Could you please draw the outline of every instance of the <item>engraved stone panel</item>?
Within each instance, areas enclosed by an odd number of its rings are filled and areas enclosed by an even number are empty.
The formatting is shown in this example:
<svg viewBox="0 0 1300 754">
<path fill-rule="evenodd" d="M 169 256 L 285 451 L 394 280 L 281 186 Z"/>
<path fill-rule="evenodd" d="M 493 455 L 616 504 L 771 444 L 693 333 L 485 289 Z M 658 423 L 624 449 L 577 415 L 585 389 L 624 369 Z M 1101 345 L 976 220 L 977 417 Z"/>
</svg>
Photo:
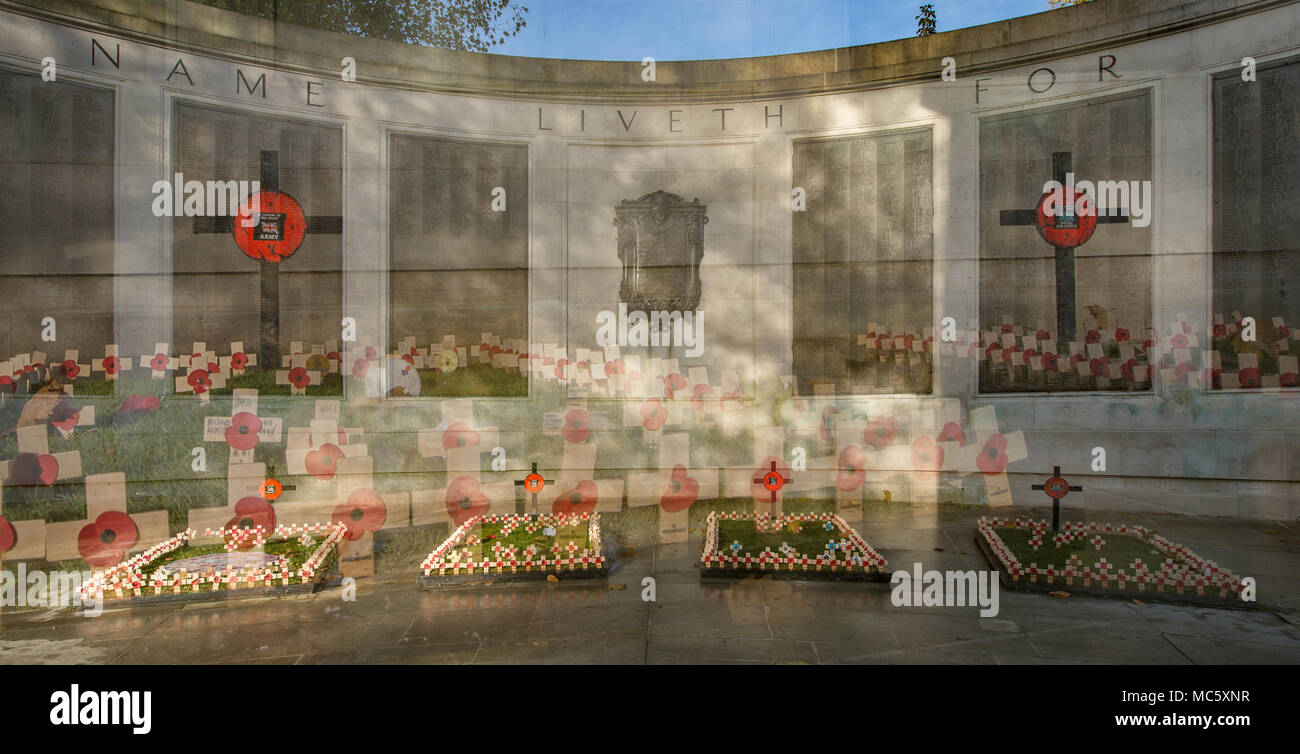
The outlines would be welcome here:
<svg viewBox="0 0 1300 754">
<path fill-rule="evenodd" d="M 301 120 L 277 118 L 178 101 L 173 114 L 173 173 L 183 173 L 185 181 L 261 181 L 263 191 L 273 187 L 297 200 L 309 223 L 301 247 L 278 264 L 279 346 L 286 354 L 290 341 L 322 342 L 327 322 L 332 334 L 342 317 L 342 233 L 342 129 Z M 173 218 L 173 343 L 244 341 L 249 350 L 260 350 L 260 264 L 238 248 L 227 225 L 214 226 L 203 218 L 179 217 Z"/>
<path fill-rule="evenodd" d="M 921 336 L 931 321 L 933 233 L 932 139 L 929 129 L 800 142 L 794 148 L 794 185 L 806 189 L 807 211 L 794 213 L 794 368 L 801 392 L 811 394 L 816 383 L 831 383 L 837 393 L 925 393 L 931 390 L 931 368 L 927 353 L 901 352 L 902 369 L 883 351 L 857 343 L 876 324 L 875 335 Z"/>
<path fill-rule="evenodd" d="M 422 135 L 395 134 L 391 137 L 389 181 L 390 253 L 389 332 L 394 342 L 413 335 L 424 346 L 453 334 L 458 344 L 477 343 L 481 333 L 490 332 L 502 338 L 528 338 L 528 222 L 530 197 L 528 187 L 528 146 L 521 144 L 478 142 Z M 493 211 L 494 189 L 504 189 L 504 211 Z"/>
<path fill-rule="evenodd" d="M 1143 333 L 1152 323 L 1152 226 L 1139 227 L 1128 222 L 1100 222 L 1090 238 L 1070 251 L 1068 261 L 1024 217 L 1033 215 L 1047 181 L 1061 178 L 1054 171 L 1067 166 L 1075 181 L 1152 181 L 1151 93 L 1143 91 L 986 118 L 980 120 L 979 317 L 981 331 L 1011 332 L 1019 336 L 1045 330 L 1054 336 L 1063 362 L 1070 357 L 1069 342 L 1083 342 L 1087 323 L 1105 321 L 1104 329 L 1126 328 L 1130 333 Z M 1064 367 L 1058 375 L 1046 375 L 1027 366 L 1015 365 L 998 353 L 997 358 L 980 362 L 980 390 L 987 392 L 1034 392 L 1056 390 L 1149 389 L 1149 383 L 1126 384 L 1080 376 Z M 1075 332 L 1058 332 L 1057 277 L 1068 282 L 1072 276 L 1073 306 L 1063 307 L 1074 314 Z M 1108 359 L 1118 358 L 1117 343 L 1101 344 Z M 1160 187 L 1152 184 L 1151 203 Z M 1131 214 L 1133 206 L 1121 208 Z M 1069 329 L 1068 319 L 1060 327 Z"/>
<path fill-rule="evenodd" d="M 40 347 L 40 321 L 43 316 L 57 316 L 59 349 L 73 348 L 91 352 L 112 340 L 114 319 L 114 100 L 113 91 L 64 81 L 44 82 L 37 73 L 0 69 L 0 188 L 6 201 L 0 217 L 0 313 L 6 325 L 0 337 L 0 347 L 8 354 Z"/>
<path fill-rule="evenodd" d="M 1283 317 L 1289 327 L 1300 322 L 1300 296 L 1296 296 L 1296 266 L 1300 261 L 1300 206 L 1289 196 L 1300 183 L 1300 59 L 1294 58 L 1258 67 L 1255 82 L 1244 82 L 1236 70 L 1214 80 L 1214 314 L 1229 314 L 1235 310 L 1261 318 Z"/>
</svg>

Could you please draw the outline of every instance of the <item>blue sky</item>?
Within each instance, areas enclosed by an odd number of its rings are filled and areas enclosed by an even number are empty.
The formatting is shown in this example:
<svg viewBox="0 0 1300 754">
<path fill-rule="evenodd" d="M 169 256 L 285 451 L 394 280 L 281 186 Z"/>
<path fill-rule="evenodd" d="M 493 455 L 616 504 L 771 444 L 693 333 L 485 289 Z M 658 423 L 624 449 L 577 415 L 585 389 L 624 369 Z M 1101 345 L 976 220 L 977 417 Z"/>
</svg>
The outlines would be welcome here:
<svg viewBox="0 0 1300 754">
<path fill-rule="evenodd" d="M 890 40 L 915 35 L 919 0 L 636 0 L 516 0 L 529 9 L 525 30 L 492 52 L 524 56 L 637 61 L 646 56 L 667 60 L 746 57 L 816 50 Z M 940 32 L 1049 10 L 1047 0 L 933 0 Z"/>
</svg>

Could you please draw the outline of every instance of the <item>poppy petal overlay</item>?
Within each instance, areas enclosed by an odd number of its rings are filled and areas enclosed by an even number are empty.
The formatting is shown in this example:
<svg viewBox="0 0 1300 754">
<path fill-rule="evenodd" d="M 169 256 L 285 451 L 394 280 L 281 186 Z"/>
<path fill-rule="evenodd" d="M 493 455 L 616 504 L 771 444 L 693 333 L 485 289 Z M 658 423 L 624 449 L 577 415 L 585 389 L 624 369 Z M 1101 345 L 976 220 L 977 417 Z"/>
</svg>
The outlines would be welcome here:
<svg viewBox="0 0 1300 754">
<path fill-rule="evenodd" d="M 481 441 L 480 433 L 470 427 L 468 423 L 462 421 L 453 423 L 447 427 L 442 436 L 442 445 L 444 450 L 449 450 L 453 448 L 471 447 L 478 446 Z"/>
<path fill-rule="evenodd" d="M 1009 462 L 1009 458 L 1006 452 L 1007 440 L 1002 434 L 993 434 L 985 443 L 977 459 L 977 467 L 982 473 L 991 475 L 1004 472 Z"/>
<path fill-rule="evenodd" d="M 838 459 L 838 470 L 836 478 L 836 488 L 844 492 L 850 492 L 859 488 L 864 484 L 866 477 L 865 467 L 867 459 L 865 451 L 857 445 L 848 445 L 841 452 Z"/>
<path fill-rule="evenodd" d="M 315 478 L 323 481 L 331 479 L 335 476 L 339 460 L 345 455 L 339 447 L 331 443 L 326 443 L 319 448 L 308 452 L 305 457 L 304 464 L 307 472 Z"/>
<path fill-rule="evenodd" d="M 106 511 L 98 516 L 95 521 L 84 526 L 78 534 L 78 550 L 84 560 L 93 567 L 107 567 L 119 563 L 130 548 L 135 545 L 138 538 L 138 529 L 135 523 L 127 514 L 117 511 Z"/>
<path fill-rule="evenodd" d="M 668 417 L 668 412 L 661 402 L 659 398 L 651 398 L 643 402 L 640 411 L 642 419 L 643 428 L 648 431 L 656 431 L 662 428 L 666 424 Z"/>
<path fill-rule="evenodd" d="M 557 495 L 552 507 L 554 513 L 558 515 L 575 515 L 594 512 L 598 499 L 598 488 L 592 480 L 582 480 L 574 487 Z"/>
<path fill-rule="evenodd" d="M 565 413 L 562 435 L 567 442 L 574 443 L 583 443 L 589 435 L 589 416 L 586 410 L 575 408 Z"/>
<path fill-rule="evenodd" d="M 4 517 L 0 515 L 0 553 L 6 552 L 12 549 L 17 540 L 16 531 L 10 522 Z"/>
<path fill-rule="evenodd" d="M 347 502 L 338 506 L 332 516 L 333 523 L 343 523 L 348 530 L 344 537 L 350 541 L 360 540 L 366 533 L 375 531 L 382 527 L 386 519 L 386 506 L 381 496 L 372 490 L 366 489 L 359 489 L 352 492 Z"/>
<path fill-rule="evenodd" d="M 162 353 L 158 353 L 153 356 L 150 365 L 153 371 L 166 371 L 169 364 L 169 359 L 167 355 Z"/>
<path fill-rule="evenodd" d="M 197 369 L 191 371 L 187 376 L 187 382 L 195 393 L 204 393 L 211 387 L 212 383 L 206 371 L 201 369 Z"/>
<path fill-rule="evenodd" d="M 22 486 L 51 485 L 57 478 L 59 465 L 57 461 L 52 454 L 21 453 L 11 464 L 10 473 L 16 484 Z"/>
<path fill-rule="evenodd" d="M 231 424 L 225 431 L 225 439 L 229 446 L 237 450 L 245 451 L 254 448 L 258 442 L 258 434 L 262 428 L 262 422 L 256 415 L 248 412 L 238 412 L 232 418 Z"/>
<path fill-rule="evenodd" d="M 865 443 L 877 448 L 884 447 L 892 444 L 898 433 L 898 421 L 893 417 L 887 417 L 870 421 L 864 431 L 863 439 Z"/>
<path fill-rule="evenodd" d="M 675 464 L 667 487 L 667 491 L 661 498 L 661 505 L 664 510 L 671 513 L 686 510 L 696 501 L 699 493 L 699 482 L 688 475 L 686 467 L 680 464 Z"/>
<path fill-rule="evenodd" d="M 942 468 L 944 457 L 943 448 L 937 445 L 929 436 L 921 435 L 912 442 L 913 465 L 916 471 L 930 476 Z"/>
<path fill-rule="evenodd" d="M 310 377 L 305 367 L 299 366 L 291 369 L 288 374 L 288 379 L 292 386 L 300 389 L 304 388 L 310 384 Z"/>
<path fill-rule="evenodd" d="M 482 494 L 477 480 L 469 477 L 458 477 L 447 489 L 445 496 L 445 503 L 446 509 L 455 526 L 459 526 L 467 520 L 476 516 L 484 515 L 490 510 L 490 500 Z"/>
</svg>

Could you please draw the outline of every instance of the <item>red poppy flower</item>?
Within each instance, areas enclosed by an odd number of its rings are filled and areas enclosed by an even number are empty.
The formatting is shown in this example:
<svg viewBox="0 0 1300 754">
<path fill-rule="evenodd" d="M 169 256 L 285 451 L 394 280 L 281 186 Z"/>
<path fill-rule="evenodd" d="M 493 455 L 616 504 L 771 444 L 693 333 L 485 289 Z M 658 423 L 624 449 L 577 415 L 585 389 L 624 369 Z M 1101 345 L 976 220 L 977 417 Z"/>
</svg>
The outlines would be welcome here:
<svg viewBox="0 0 1300 754">
<path fill-rule="evenodd" d="M 1058 355 L 1052 351 L 1043 352 L 1042 359 L 1042 366 L 1045 371 L 1058 371 Z"/>
<path fill-rule="evenodd" d="M 471 428 L 467 422 L 453 422 L 444 432 L 442 436 L 442 443 L 444 451 L 454 448 L 471 447 L 479 445 L 481 440 L 479 433 Z"/>
<path fill-rule="evenodd" d="M 1260 384 L 1260 373 L 1258 369 L 1253 367 L 1248 367 L 1241 370 L 1238 375 L 1239 383 L 1242 388 L 1257 388 Z"/>
<path fill-rule="evenodd" d="M 1116 341 L 1121 343 L 1125 343 L 1129 341 L 1131 336 L 1129 331 L 1124 328 L 1118 328 L 1114 331 L 1113 335 Z"/>
<path fill-rule="evenodd" d="M 258 443 L 258 434 L 262 428 L 262 423 L 256 415 L 248 412 L 238 412 L 232 418 L 231 424 L 225 431 L 225 439 L 229 446 L 237 450 L 245 451 L 254 448 Z"/>
<path fill-rule="evenodd" d="M 414 367 L 414 359 L 412 355 L 408 354 L 403 354 L 400 358 L 408 364 Z"/>
<path fill-rule="evenodd" d="M 665 398 L 671 399 L 676 391 L 687 388 L 688 383 L 685 377 L 681 374 L 673 373 L 664 376 L 665 390 Z"/>
<path fill-rule="evenodd" d="M 5 375 L 0 376 L 0 391 L 7 392 L 16 392 L 16 386 L 12 377 Z"/>
<path fill-rule="evenodd" d="M 704 396 L 714 393 L 712 386 L 705 383 L 699 383 L 694 386 L 693 390 L 692 405 L 695 410 L 702 412 L 704 407 Z"/>
<path fill-rule="evenodd" d="M 784 460 L 775 456 L 768 456 L 751 475 L 751 496 L 756 502 L 771 503 L 774 490 L 770 489 L 763 484 L 764 478 L 772 472 L 774 461 L 776 470 L 781 476 L 783 480 L 789 481 L 791 473 Z"/>
<path fill-rule="evenodd" d="M 115 356 L 106 356 L 102 363 L 103 369 L 106 374 L 116 374 L 119 372 L 121 365 L 119 358 Z"/>
<path fill-rule="evenodd" d="M 1014 332 L 1014 327 L 1010 324 L 1002 324 L 1000 332 L 1003 334 L 1011 333 Z"/>
<path fill-rule="evenodd" d="M 986 359 L 991 361 L 998 360 L 994 357 L 1002 350 L 1002 346 L 999 343 L 995 342 L 989 345 L 985 350 Z"/>
<path fill-rule="evenodd" d="M 915 336 L 911 334 L 906 334 L 903 339 L 903 344 L 904 350 L 911 350 L 912 343 L 915 339 Z"/>
<path fill-rule="evenodd" d="M 8 551 L 12 549 L 17 539 L 16 531 L 10 522 L 4 517 L 0 515 L 0 554 Z"/>
<path fill-rule="evenodd" d="M 100 514 L 95 521 L 84 526 L 78 534 L 78 550 L 83 560 L 93 567 L 108 567 L 118 564 L 130 548 L 135 545 L 138 538 L 138 529 L 134 521 L 125 513 L 118 511 L 107 511 Z"/>
<path fill-rule="evenodd" d="M 1021 352 L 1021 348 L 1014 346 L 1002 350 L 1002 359 L 1004 363 L 1011 363 L 1012 358 L 1012 354 Z"/>
<path fill-rule="evenodd" d="M 560 359 L 555 363 L 554 372 L 556 379 L 564 379 L 564 369 L 570 362 L 566 359 Z"/>
<path fill-rule="evenodd" d="M 944 456 L 943 448 L 939 447 L 929 436 L 921 435 L 912 442 L 912 454 L 914 470 L 928 474 L 937 473 L 942 467 Z"/>
<path fill-rule="evenodd" d="M 230 363 L 232 369 L 238 370 L 242 370 L 246 368 L 248 364 L 248 356 L 243 352 L 237 352 L 232 354 Z"/>
<path fill-rule="evenodd" d="M 495 356 L 504 352 L 504 350 L 501 346 L 493 345 L 489 350 L 490 357 L 495 357 Z"/>
<path fill-rule="evenodd" d="M 1039 329 L 1036 334 L 1036 341 L 1042 341 L 1051 340 L 1051 336 L 1050 332 L 1044 329 Z"/>
<path fill-rule="evenodd" d="M 363 379 L 367 373 L 369 360 L 363 358 L 359 358 L 354 361 L 352 368 L 352 375 L 358 379 Z"/>
<path fill-rule="evenodd" d="M 557 495 L 552 506 L 552 513 L 559 515 L 575 515 L 594 512 L 598 499 L 598 488 L 592 480 L 582 480 L 573 488 Z"/>
<path fill-rule="evenodd" d="M 150 365 L 154 371 L 165 371 L 169 365 L 169 357 L 163 353 L 156 353 L 151 360 Z"/>
<path fill-rule="evenodd" d="M 70 401 L 65 399 L 59 401 L 52 410 L 49 419 L 49 423 L 65 433 L 71 431 L 76 425 L 79 419 L 79 409 Z"/>
<path fill-rule="evenodd" d="M 892 417 L 884 417 L 870 421 L 864 431 L 863 438 L 865 443 L 876 448 L 887 446 L 892 444 L 898 433 L 898 421 Z"/>
<path fill-rule="evenodd" d="M 340 354 L 336 351 L 331 351 L 325 356 L 329 360 L 337 363 L 341 363 L 341 358 Z"/>
<path fill-rule="evenodd" d="M 866 453 L 858 445 L 848 445 L 841 452 L 838 459 L 838 470 L 836 478 L 836 485 L 839 490 L 846 492 L 858 489 L 865 481 L 866 476 L 865 465 L 867 458 Z"/>
<path fill-rule="evenodd" d="M 656 431 L 660 429 L 665 425 L 668 418 L 668 412 L 661 402 L 659 398 L 651 398 L 644 401 L 641 407 L 640 412 L 644 429 L 648 431 Z"/>
<path fill-rule="evenodd" d="M 1202 370 L 1202 380 L 1211 385 L 1212 389 L 1222 389 L 1222 382 L 1221 380 L 1222 370 L 1215 368 L 1206 368 Z M 1181 373 L 1177 376 L 1182 377 Z"/>
<path fill-rule="evenodd" d="M 375 347 L 371 346 L 367 346 L 365 350 L 365 359 L 370 360 L 376 358 L 377 354 Z"/>
<path fill-rule="evenodd" d="M 1091 344 L 1101 343 L 1101 336 L 1099 331 L 1095 329 L 1089 329 L 1085 335 L 1085 342 Z"/>
<path fill-rule="evenodd" d="M 990 436 L 984 445 L 977 459 L 977 467 L 983 474 L 996 474 L 1004 472 L 1010 460 L 1006 452 L 1007 440 L 1001 433 Z"/>
<path fill-rule="evenodd" d="M 1189 342 L 1188 338 L 1182 333 L 1177 333 L 1171 337 L 1171 346 L 1174 348 L 1185 348 L 1188 346 Z"/>
<path fill-rule="evenodd" d="M 310 377 L 305 367 L 299 366 L 289 370 L 288 379 L 292 386 L 299 389 L 307 387 L 310 383 Z"/>
<path fill-rule="evenodd" d="M 334 523 L 344 523 L 347 528 L 345 538 L 351 541 L 360 540 L 366 533 L 375 531 L 382 527 L 386 520 L 386 507 L 382 498 L 379 494 L 369 489 L 357 489 L 352 492 L 347 502 L 337 506 L 331 518 Z"/>
<path fill-rule="evenodd" d="M 479 347 L 480 352 L 483 351 L 490 351 L 491 345 L 486 342 L 482 342 Z"/>
<path fill-rule="evenodd" d="M 61 367 L 62 374 L 68 379 L 75 379 L 80 373 L 80 367 L 76 364 L 75 360 L 69 359 L 62 362 Z"/>
<path fill-rule="evenodd" d="M 1182 322 L 1181 327 L 1184 334 L 1189 334 L 1192 332 L 1192 328 L 1190 324 L 1186 322 Z"/>
<path fill-rule="evenodd" d="M 490 500 L 480 492 L 479 482 L 470 477 L 459 477 L 448 486 L 445 497 L 446 510 L 453 521 L 453 525 L 458 527 L 470 518 L 487 514 L 490 508 Z"/>
<path fill-rule="evenodd" d="M 605 363 L 605 370 L 607 375 L 612 375 L 623 374 L 625 369 L 623 361 L 620 359 L 615 359 Z"/>
<path fill-rule="evenodd" d="M 1035 356 L 1039 355 L 1039 352 L 1032 348 L 1028 348 L 1023 351 L 1023 358 L 1026 363 Z"/>
<path fill-rule="evenodd" d="M 58 472 L 58 462 L 52 454 L 21 453 L 10 465 L 10 473 L 15 483 L 21 486 L 34 486 L 38 485 L 49 486 L 56 480 Z"/>
<path fill-rule="evenodd" d="M 187 377 L 187 382 L 196 394 L 205 392 L 212 387 L 212 382 L 205 370 L 199 369 L 191 370 Z"/>
<path fill-rule="evenodd" d="M 234 517 L 227 522 L 225 529 L 242 529 L 251 530 L 260 526 L 266 538 L 274 533 L 277 521 L 274 508 L 270 503 L 261 497 L 250 496 L 240 499 L 236 504 Z M 236 549 L 243 550 L 253 549 L 256 541 L 251 537 L 236 538 L 227 533 L 226 538 L 227 543 L 235 545 Z"/>
<path fill-rule="evenodd" d="M 1133 373 L 1132 371 L 1135 366 L 1138 366 L 1138 362 L 1136 358 L 1129 358 L 1121 367 L 1121 375 L 1127 380 L 1133 380 Z"/>
<path fill-rule="evenodd" d="M 1288 372 L 1286 373 L 1282 373 L 1279 377 L 1279 385 L 1282 387 L 1297 387 L 1300 383 L 1300 374 L 1293 372 Z"/>
<path fill-rule="evenodd" d="M 331 443 L 325 443 L 318 449 L 309 451 L 305 456 L 304 463 L 306 471 L 315 478 L 323 481 L 331 479 L 335 476 L 338 463 L 345 455 L 339 447 Z"/>
<path fill-rule="evenodd" d="M 580 443 L 585 441 L 589 434 L 589 417 L 587 411 L 579 408 L 573 408 L 565 414 L 562 435 L 567 442 L 574 443 Z"/>
<path fill-rule="evenodd" d="M 1213 334 L 1215 338 L 1223 338 L 1227 337 L 1227 328 L 1225 324 L 1222 323 L 1218 323 L 1213 326 Z"/>
<path fill-rule="evenodd" d="M 667 491 L 661 498 L 661 508 L 669 513 L 685 510 L 695 502 L 699 493 L 699 482 L 688 475 L 686 467 L 680 464 L 675 464 L 669 482 Z"/>
<path fill-rule="evenodd" d="M 965 440 L 964 433 L 959 424 L 955 422 L 947 422 L 942 429 L 936 439 L 937 442 L 950 442 L 955 441 L 961 446 L 965 446 Z"/>
<path fill-rule="evenodd" d="M 1096 377 L 1104 377 L 1109 374 L 1108 361 L 1105 357 L 1099 357 L 1089 360 L 1089 366 L 1091 374 Z"/>
</svg>

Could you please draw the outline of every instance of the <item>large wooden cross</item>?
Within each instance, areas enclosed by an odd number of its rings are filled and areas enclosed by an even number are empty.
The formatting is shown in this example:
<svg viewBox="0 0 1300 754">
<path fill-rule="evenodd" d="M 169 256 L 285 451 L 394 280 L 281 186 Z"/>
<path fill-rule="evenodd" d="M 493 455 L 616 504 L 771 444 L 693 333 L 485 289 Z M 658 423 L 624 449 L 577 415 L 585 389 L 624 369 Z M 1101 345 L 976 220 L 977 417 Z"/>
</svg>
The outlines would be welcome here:
<svg viewBox="0 0 1300 754">
<path fill-rule="evenodd" d="M 1076 310 L 1076 278 L 1075 249 L 1091 238 L 1097 223 L 1127 223 L 1129 218 L 1126 210 L 1103 214 L 1096 211 L 1096 196 L 1074 195 L 1066 190 L 1064 205 L 1058 208 L 1048 204 L 1052 197 L 1050 191 L 1040 198 L 1037 206 L 1031 209 L 1001 210 L 999 223 L 1004 226 L 1023 225 L 1035 226 L 1043 239 L 1053 245 L 1055 252 L 1056 342 L 1067 342 L 1077 339 Z M 1072 173 L 1072 152 L 1054 152 L 1053 157 L 1053 178 L 1064 188 L 1067 183 L 1067 174 Z"/>
<path fill-rule="evenodd" d="M 304 216 L 304 228 L 295 227 L 293 212 L 301 212 L 296 201 L 290 196 L 279 191 L 279 150 L 261 150 L 259 164 L 260 202 L 249 198 L 249 207 L 261 210 L 250 236 L 255 243 L 284 244 L 272 258 L 263 257 L 260 263 L 260 364 L 273 366 L 281 363 L 279 352 L 279 261 L 296 251 L 304 234 L 342 234 L 342 216 Z M 193 233 L 237 233 L 236 218 L 229 216 L 209 216 L 194 218 Z M 292 209 L 281 207 L 280 203 L 291 205 Z M 240 247 L 250 257 L 255 256 Z"/>
</svg>

